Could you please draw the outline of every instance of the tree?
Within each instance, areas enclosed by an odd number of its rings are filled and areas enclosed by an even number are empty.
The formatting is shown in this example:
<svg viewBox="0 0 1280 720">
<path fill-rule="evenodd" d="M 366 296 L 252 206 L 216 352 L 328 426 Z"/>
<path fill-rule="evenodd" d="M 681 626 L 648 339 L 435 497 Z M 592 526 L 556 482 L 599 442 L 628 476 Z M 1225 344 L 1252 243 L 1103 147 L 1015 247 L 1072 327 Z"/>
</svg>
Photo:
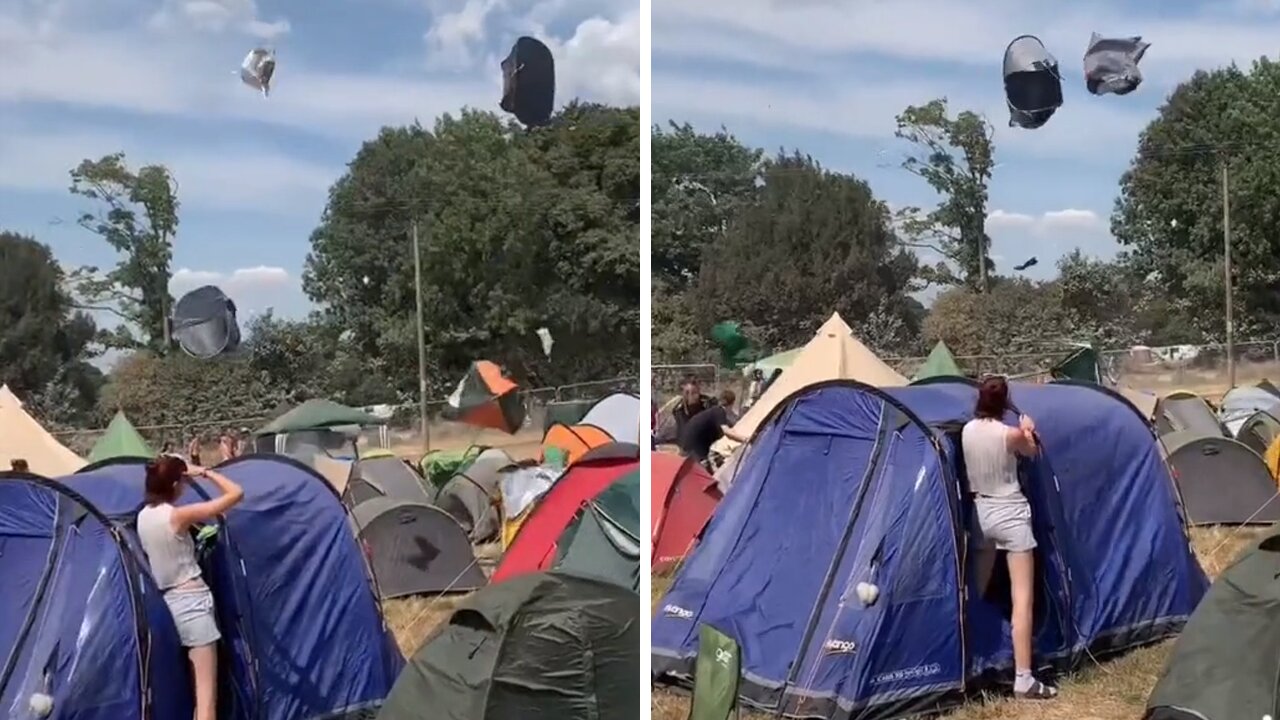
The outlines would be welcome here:
<svg viewBox="0 0 1280 720">
<path fill-rule="evenodd" d="M 109 346 L 126 349 L 147 347 L 161 353 L 166 352 L 166 318 L 172 302 L 168 287 L 171 276 L 172 240 L 179 226 L 177 188 L 168 170 L 161 165 L 147 165 L 134 172 L 127 167 L 123 152 L 85 161 L 71 171 L 71 193 L 90 199 L 99 205 L 98 211 L 82 213 L 78 221 L 81 226 L 102 237 L 122 258 L 113 269 L 103 273 L 96 267 L 81 267 L 72 277 L 85 303 L 82 308 L 110 312 L 124 322 L 114 333 L 104 334 L 102 341 Z M 134 337 L 134 329 L 141 333 L 141 338 Z"/>
<path fill-rule="evenodd" d="M 1148 339 L 1139 326 L 1141 302 L 1147 293 L 1141 278 L 1134 277 L 1133 270 L 1120 262 L 1109 262 L 1086 257 L 1078 248 L 1057 261 L 1059 276 L 1051 285 L 1062 311 L 1066 330 L 1074 333 L 1077 340 L 1086 340 L 1099 347 L 1125 347 Z"/>
<path fill-rule="evenodd" d="M 954 270 L 943 261 L 922 275 L 930 282 L 942 285 L 965 285 L 986 292 L 988 275 L 994 267 L 989 258 L 990 239 L 985 230 L 989 182 L 992 176 L 994 154 L 993 129 L 983 117 L 971 111 L 964 111 L 951 118 L 948 113 L 947 102 L 944 97 L 919 106 L 910 106 L 897 116 L 896 136 L 910 143 L 914 149 L 902 162 L 903 168 L 925 180 L 942 198 L 937 207 L 927 213 L 916 207 L 903 208 L 898 214 L 899 227 L 911 245 L 933 250 L 958 269 Z"/>
<path fill-rule="evenodd" d="M 758 201 L 741 209 L 730 222 L 726 231 L 706 255 L 692 301 L 698 330 L 703 336 L 715 322 L 730 319 L 756 326 L 762 349 L 786 349 L 805 343 L 834 310 L 840 312 L 860 335 L 874 329 L 878 336 L 865 338 L 877 351 L 893 353 L 914 342 L 921 314 L 919 304 L 909 298 L 918 267 L 916 257 L 901 245 L 891 226 L 888 208 L 874 197 L 868 185 L 855 177 L 826 171 L 811 158 L 799 154 L 779 156 L 767 165 Z"/>
<path fill-rule="evenodd" d="M 71 422 L 92 412 L 102 380 L 101 373 L 88 362 L 97 354 L 92 345 L 96 332 L 95 322 L 87 314 L 75 311 L 72 301 L 64 288 L 65 276 L 49 248 L 32 238 L 8 232 L 0 232 L 0 384 L 7 384 L 45 419 L 54 422 Z"/>
<path fill-rule="evenodd" d="M 234 425 L 255 424 L 267 417 L 277 408 L 288 401 L 286 390 L 272 386 L 252 365 L 249 358 L 242 356 L 203 360 L 192 358 L 182 353 L 158 356 L 148 351 L 139 351 L 126 356 L 115 365 L 99 403 L 101 420 L 105 422 L 118 410 L 123 410 L 136 426 L 161 425 L 183 426 L 191 424 L 224 421 Z M 186 438 L 174 437 L 176 442 Z"/>
<path fill-rule="evenodd" d="M 1111 221 L 1113 234 L 1126 249 L 1135 272 L 1163 289 L 1162 315 L 1174 324 L 1169 331 L 1184 336 L 1184 343 L 1222 340 L 1225 329 L 1222 205 L 1222 167 L 1228 167 L 1237 336 L 1272 336 L 1280 314 L 1280 228 L 1280 168 L 1271 139 L 1280 129 L 1280 65 L 1263 57 L 1246 72 L 1234 65 L 1209 72 L 1200 71 L 1177 87 L 1141 135 L 1136 153 L 1123 177 Z"/>
<path fill-rule="evenodd" d="M 957 356 L 975 355 L 990 356 L 1037 355 L 1019 366 L 965 368 L 972 371 L 1026 372 L 1047 368 L 1063 356 L 1066 343 L 1082 339 L 1065 333 L 1068 326 L 1063 309 L 1051 285 L 1020 278 L 993 277 L 989 291 L 985 294 L 966 287 L 950 288 L 936 297 L 923 324 L 924 339 L 929 346 L 942 339 Z"/>
</svg>

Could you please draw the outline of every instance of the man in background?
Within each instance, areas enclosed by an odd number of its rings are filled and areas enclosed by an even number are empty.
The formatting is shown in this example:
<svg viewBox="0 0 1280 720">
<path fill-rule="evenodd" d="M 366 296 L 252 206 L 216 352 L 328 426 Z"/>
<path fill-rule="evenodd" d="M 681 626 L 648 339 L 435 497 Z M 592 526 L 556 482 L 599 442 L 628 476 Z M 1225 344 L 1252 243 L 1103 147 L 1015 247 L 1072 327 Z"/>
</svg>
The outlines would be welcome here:
<svg viewBox="0 0 1280 720">
<path fill-rule="evenodd" d="M 691 419 L 715 404 L 715 398 L 702 394 L 699 381 L 693 377 L 686 377 L 681 386 L 681 400 L 673 407 L 671 411 L 675 426 L 675 438 L 678 442 L 683 435 L 684 428 Z"/>
<path fill-rule="evenodd" d="M 736 419 L 732 411 L 736 398 L 732 390 L 725 389 L 720 395 L 719 403 L 705 409 L 688 420 L 678 435 L 678 442 L 682 455 L 695 458 L 706 466 L 711 448 L 717 441 L 726 436 L 738 442 L 745 442 L 742 438 L 733 434 L 731 428 Z"/>
</svg>

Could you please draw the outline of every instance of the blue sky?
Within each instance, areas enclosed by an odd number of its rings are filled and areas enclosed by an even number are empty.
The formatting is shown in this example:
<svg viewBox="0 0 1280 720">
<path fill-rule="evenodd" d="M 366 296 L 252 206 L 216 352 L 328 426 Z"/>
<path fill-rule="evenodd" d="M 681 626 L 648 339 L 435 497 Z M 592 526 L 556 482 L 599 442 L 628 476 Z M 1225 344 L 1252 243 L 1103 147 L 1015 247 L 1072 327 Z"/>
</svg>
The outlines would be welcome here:
<svg viewBox="0 0 1280 720">
<path fill-rule="evenodd" d="M 982 111 L 996 128 L 997 166 L 992 186 L 988 229 L 993 238 L 993 258 L 1002 273 L 1034 254 L 1041 262 L 1027 277 L 1055 275 L 1054 260 L 1077 246 L 1092 256 L 1111 256 L 1119 249 L 1107 230 L 1119 179 L 1135 149 L 1137 137 L 1172 88 L 1198 68 L 1213 68 L 1234 61 L 1244 64 L 1280 48 L 1280 2 L 1269 0 L 1070 2 L 1017 2 L 990 0 L 653 0 L 653 118 L 685 120 L 706 131 L 723 125 L 750 144 L 773 151 L 781 147 L 802 149 L 833 169 L 849 171 L 868 180 L 879 197 L 895 205 L 931 206 L 936 199 L 922 181 L 898 168 L 903 148 L 893 140 L 894 116 L 906 106 L 946 95 L 952 108 Z M 1066 102 L 1044 128 L 1032 130 L 1007 128 L 1000 64 L 1007 42 L 1021 34 L 1037 34 L 1060 62 Z M 1145 84 L 1127 97 L 1094 97 L 1084 89 L 1082 57 L 1093 31 L 1109 36 L 1141 35 L 1152 45 L 1141 64 Z"/>
<path fill-rule="evenodd" d="M 541 37 L 558 57 L 558 104 L 576 98 L 632 106 L 640 101 L 638 4 L 631 0 L 5 0 L 0 3 L 0 200 L 0 227 L 32 235 L 51 246 L 64 266 L 111 265 L 114 256 L 106 243 L 73 223 L 86 203 L 68 193 L 68 171 L 83 159 L 123 150 L 132 166 L 160 162 L 174 170 L 183 208 L 175 247 L 175 294 L 210 281 L 219 284 L 236 299 L 243 316 L 274 307 L 279 315 L 300 316 L 309 309 L 300 281 L 309 236 L 319 217 L 329 188 L 361 145 L 383 125 L 420 121 L 429 126 L 437 115 L 469 106 L 496 110 L 502 88 L 498 62 L 519 34 Z M 272 95 L 268 100 L 241 84 L 236 74 L 244 54 L 258 44 L 276 49 L 279 57 Z"/>
</svg>

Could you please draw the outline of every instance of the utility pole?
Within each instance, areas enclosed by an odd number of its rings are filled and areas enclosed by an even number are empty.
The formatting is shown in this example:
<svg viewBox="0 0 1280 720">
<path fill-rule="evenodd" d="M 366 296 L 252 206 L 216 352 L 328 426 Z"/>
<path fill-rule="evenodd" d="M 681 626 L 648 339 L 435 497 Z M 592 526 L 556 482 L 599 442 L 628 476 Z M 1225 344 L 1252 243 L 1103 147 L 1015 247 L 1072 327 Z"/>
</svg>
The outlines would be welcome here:
<svg viewBox="0 0 1280 720">
<path fill-rule="evenodd" d="M 1234 388 L 1236 384 L 1236 370 L 1234 356 L 1233 290 L 1231 234 L 1229 188 L 1229 174 L 1227 158 L 1224 154 L 1222 164 L 1223 229 L 1224 235 L 1225 314 L 1226 326 L 1226 351 L 1229 388 Z"/>
<path fill-rule="evenodd" d="M 430 435 L 427 393 L 427 379 L 423 309 L 420 249 L 418 227 L 418 221 L 415 217 L 412 223 L 411 230 L 414 256 L 415 278 L 415 290 L 417 313 L 417 337 L 419 365 L 420 420 L 424 451 L 430 451 Z"/>
</svg>

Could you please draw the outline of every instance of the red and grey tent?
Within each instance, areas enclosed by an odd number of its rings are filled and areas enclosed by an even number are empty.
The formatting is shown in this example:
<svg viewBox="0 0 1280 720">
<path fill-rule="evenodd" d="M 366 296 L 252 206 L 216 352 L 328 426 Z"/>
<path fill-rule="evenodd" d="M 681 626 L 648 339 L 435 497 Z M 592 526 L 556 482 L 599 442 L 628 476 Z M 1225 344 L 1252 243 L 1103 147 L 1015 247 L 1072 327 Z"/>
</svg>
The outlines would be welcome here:
<svg viewBox="0 0 1280 720">
<path fill-rule="evenodd" d="M 479 427 L 496 429 L 512 434 L 524 424 L 525 410 L 519 395 L 516 383 L 504 376 L 500 368 L 490 361 L 475 361 L 449 398 L 444 414 L 444 418 Z"/>
<path fill-rule="evenodd" d="M 653 452 L 651 470 L 651 501 L 652 571 L 663 572 L 682 560 L 713 514 L 722 496 L 715 479 L 694 459 L 669 453 Z"/>
</svg>

